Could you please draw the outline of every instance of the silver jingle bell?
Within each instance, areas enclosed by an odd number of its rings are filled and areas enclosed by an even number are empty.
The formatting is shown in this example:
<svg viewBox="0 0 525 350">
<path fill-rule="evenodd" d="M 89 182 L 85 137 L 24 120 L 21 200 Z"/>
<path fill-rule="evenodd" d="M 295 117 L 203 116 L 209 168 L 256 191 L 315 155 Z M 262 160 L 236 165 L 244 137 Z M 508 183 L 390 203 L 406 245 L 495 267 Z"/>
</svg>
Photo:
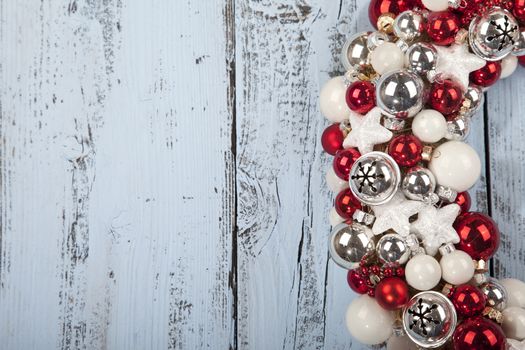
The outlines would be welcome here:
<svg viewBox="0 0 525 350">
<path fill-rule="evenodd" d="M 345 223 L 341 223 L 334 228 L 331 235 L 329 243 L 329 252 L 334 262 L 338 265 L 346 269 L 352 269 L 358 266 L 362 258 L 373 252 L 375 248 L 375 244 L 373 240 L 373 234 L 370 228 L 361 224 L 353 223 L 349 225 Z"/>
<path fill-rule="evenodd" d="M 401 119 L 414 116 L 423 108 L 424 83 L 420 76 L 415 73 L 404 70 L 397 70 L 384 74 L 378 82 L 376 88 L 377 104 L 383 112 L 391 116 Z"/>
<path fill-rule="evenodd" d="M 369 55 L 370 51 L 368 47 L 368 37 L 371 32 L 363 32 L 354 35 L 349 38 L 346 42 L 343 48 L 341 56 L 341 60 L 346 70 L 348 70 L 354 67 L 361 67 L 366 66 L 369 62 Z"/>
<path fill-rule="evenodd" d="M 445 137 L 449 140 L 460 141 L 465 140 L 468 135 L 470 131 L 470 117 L 456 116 L 455 118 L 447 122 L 447 133 Z"/>
<path fill-rule="evenodd" d="M 402 190 L 406 197 L 413 200 L 424 201 L 432 201 L 432 197 L 436 196 L 434 193 L 436 186 L 436 181 L 434 176 L 432 172 L 428 169 L 420 166 L 416 166 L 408 170 L 403 180 L 402 185 Z"/>
<path fill-rule="evenodd" d="M 409 10 L 404 12 L 403 12 L 397 16 L 393 24 L 394 34 L 399 38 L 405 41 L 410 42 L 420 37 L 424 29 L 424 20 L 423 15 L 415 11 Z"/>
<path fill-rule="evenodd" d="M 513 51 L 515 45 L 519 40 L 521 35 L 518 22 L 509 11 L 495 7 L 472 21 L 469 28 L 469 39 L 470 45 L 474 53 L 483 59 L 490 61 L 495 61 L 500 60 Z"/>
<path fill-rule="evenodd" d="M 520 35 L 520 39 L 515 43 L 514 48 L 512 54 L 516 56 L 521 56 L 525 55 L 525 31 L 521 31 Z"/>
<path fill-rule="evenodd" d="M 427 291 L 416 294 L 403 309 L 403 324 L 405 332 L 410 339 L 419 346 L 423 348 L 437 348 L 445 344 L 453 334 L 457 324 L 457 315 L 454 307 L 450 300 L 440 293 L 432 291 Z"/>
<path fill-rule="evenodd" d="M 437 62 L 438 55 L 436 50 L 432 44 L 426 43 L 415 43 L 409 48 L 406 55 L 407 57 L 408 68 L 412 71 L 417 73 L 421 75 L 424 75 L 429 72 L 435 70 Z"/>
<path fill-rule="evenodd" d="M 389 201 L 395 194 L 399 186 L 401 179 L 400 169 L 396 162 L 388 154 L 381 152 L 370 152 L 358 158 L 352 167 L 350 172 L 349 181 L 350 188 L 355 197 L 367 205 L 380 205 Z"/>
<path fill-rule="evenodd" d="M 409 248 L 403 238 L 399 234 L 393 233 L 389 233 L 382 236 L 378 242 L 376 247 L 376 251 L 378 258 L 382 263 L 387 264 L 396 264 L 403 265 L 408 262 L 411 252 Z"/>
<path fill-rule="evenodd" d="M 480 285 L 479 288 L 487 297 L 487 305 L 495 309 L 502 311 L 506 308 L 508 297 L 507 291 L 505 287 L 497 280 L 493 278 L 489 278 L 488 280 Z"/>
<path fill-rule="evenodd" d="M 483 90 L 479 87 L 474 85 L 470 85 L 465 93 L 464 98 L 464 103 L 468 102 L 470 105 L 467 113 L 464 113 L 465 116 L 473 116 L 480 109 L 484 102 L 484 97 Z"/>
</svg>

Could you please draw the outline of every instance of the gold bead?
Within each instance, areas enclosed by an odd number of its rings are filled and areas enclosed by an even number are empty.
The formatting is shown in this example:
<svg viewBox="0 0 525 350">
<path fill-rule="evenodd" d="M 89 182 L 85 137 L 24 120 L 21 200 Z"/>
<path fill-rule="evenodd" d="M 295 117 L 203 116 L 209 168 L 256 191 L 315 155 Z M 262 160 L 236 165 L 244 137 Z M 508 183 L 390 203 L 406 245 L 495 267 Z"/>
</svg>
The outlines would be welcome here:
<svg viewBox="0 0 525 350">
<path fill-rule="evenodd" d="M 422 152 L 422 158 L 423 160 L 428 162 L 431 160 L 433 151 L 434 150 L 432 146 L 430 146 L 426 145 L 428 146 L 424 146 Z"/>
<path fill-rule="evenodd" d="M 377 27 L 379 31 L 384 33 L 387 34 L 392 34 L 393 32 L 393 24 L 396 16 L 390 13 L 385 13 L 380 16 L 377 21 Z"/>
</svg>

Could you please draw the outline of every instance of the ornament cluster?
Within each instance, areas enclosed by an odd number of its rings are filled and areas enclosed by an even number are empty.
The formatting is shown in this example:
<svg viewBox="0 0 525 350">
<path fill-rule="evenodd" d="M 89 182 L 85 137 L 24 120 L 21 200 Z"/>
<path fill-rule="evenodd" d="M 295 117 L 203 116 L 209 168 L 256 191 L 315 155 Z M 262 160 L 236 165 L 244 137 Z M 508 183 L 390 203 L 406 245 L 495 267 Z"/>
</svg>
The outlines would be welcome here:
<svg viewBox="0 0 525 350">
<path fill-rule="evenodd" d="M 329 218 L 333 229 L 329 242 L 330 255 L 334 262 L 348 270 L 348 284 L 353 291 L 361 295 L 352 302 L 347 311 L 347 327 L 355 339 L 369 345 L 386 343 L 389 350 L 429 348 L 434 349 L 481 350 L 525 349 L 525 283 L 514 279 L 497 280 L 488 276 L 488 262 L 498 249 L 501 235 L 495 222 L 483 213 L 470 211 L 471 201 L 468 191 L 480 177 L 481 161 L 474 149 L 464 142 L 474 118 L 483 103 L 484 91 L 501 79 L 510 76 L 520 64 L 525 65 L 525 0 L 371 0 L 368 16 L 377 30 L 359 33 L 349 38 L 343 48 L 341 57 L 346 73 L 327 82 L 321 90 L 320 103 L 321 113 L 332 123 L 322 134 L 322 146 L 333 158 L 333 164 L 327 171 L 327 184 L 337 194 Z"/>
</svg>

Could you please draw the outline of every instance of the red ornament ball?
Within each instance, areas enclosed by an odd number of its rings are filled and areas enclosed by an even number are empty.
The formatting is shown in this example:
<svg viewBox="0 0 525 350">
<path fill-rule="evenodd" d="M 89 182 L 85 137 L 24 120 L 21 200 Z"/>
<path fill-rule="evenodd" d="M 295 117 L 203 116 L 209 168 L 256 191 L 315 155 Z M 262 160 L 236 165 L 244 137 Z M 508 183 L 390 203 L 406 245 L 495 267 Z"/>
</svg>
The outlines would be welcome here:
<svg viewBox="0 0 525 350">
<path fill-rule="evenodd" d="M 375 298 L 379 305 L 385 309 L 390 310 L 395 310 L 400 308 L 404 306 L 410 299 L 409 290 L 407 283 L 398 277 L 388 277 L 379 282 L 375 289 Z"/>
<path fill-rule="evenodd" d="M 374 107 L 376 103 L 375 94 L 375 86 L 368 81 L 356 81 L 349 86 L 346 93 L 346 102 L 350 109 L 356 112 L 361 114 L 365 114 L 369 111 Z"/>
<path fill-rule="evenodd" d="M 341 150 L 336 153 L 333 163 L 333 168 L 336 175 L 340 178 L 344 180 L 349 180 L 349 174 L 352 167 L 355 162 L 361 155 L 357 150 L 352 148 Z"/>
<path fill-rule="evenodd" d="M 456 198 L 454 202 L 460 206 L 461 212 L 461 213 L 465 213 L 469 211 L 471 206 L 471 198 L 468 192 L 464 191 L 466 192 L 462 192 L 458 193 Z"/>
<path fill-rule="evenodd" d="M 420 140 L 416 137 L 412 135 L 406 134 L 408 135 L 400 135 L 395 137 L 390 143 L 388 148 L 388 152 L 391 157 L 401 166 L 410 167 L 414 166 L 422 160 L 422 152 L 423 146 Z"/>
<path fill-rule="evenodd" d="M 500 239 L 500 232 L 495 222 L 489 217 L 481 213 L 473 212 L 469 212 L 461 215 L 457 218 L 454 227 L 460 237 L 460 241 L 457 245 L 458 249 L 462 250 L 469 254 L 474 260 L 487 260 L 493 256 L 499 247 Z"/>
<path fill-rule="evenodd" d="M 525 56 L 519 56 L 518 59 L 519 63 L 523 66 L 525 67 Z"/>
<path fill-rule="evenodd" d="M 500 61 L 494 61 L 492 62 L 488 61 L 485 66 L 480 69 L 470 73 L 470 80 L 473 84 L 484 87 L 488 87 L 491 86 L 497 82 L 501 75 L 502 70 Z"/>
<path fill-rule="evenodd" d="M 471 285 L 460 285 L 454 289 L 454 291 L 451 296 L 451 300 L 457 312 L 460 317 L 471 317 L 481 315 L 486 305 L 486 296 L 482 291 L 475 287 Z"/>
<path fill-rule="evenodd" d="M 348 284 L 353 291 L 359 294 L 365 294 L 367 293 L 369 288 L 368 287 L 366 277 L 365 277 L 360 274 L 355 270 L 349 270 L 347 276 L 347 280 Z"/>
<path fill-rule="evenodd" d="M 514 0 L 514 5 L 512 11 L 517 20 L 521 22 L 525 22 L 525 0 Z"/>
<path fill-rule="evenodd" d="M 506 350 L 506 339 L 502 330 L 498 325 L 491 321 L 482 317 L 474 317 L 476 318 L 467 319 L 460 324 L 456 329 L 453 336 L 453 344 L 455 350 Z"/>
<path fill-rule="evenodd" d="M 431 88 L 428 102 L 431 106 L 434 109 L 445 115 L 451 114 L 455 112 L 460 108 L 463 101 L 464 94 L 459 84 L 451 80 L 445 80 L 442 82 L 436 82 L 432 84 Z"/>
<path fill-rule="evenodd" d="M 456 35 L 460 29 L 460 22 L 458 18 L 454 13 L 447 11 L 441 12 L 430 12 L 427 19 L 427 31 L 428 35 L 433 42 L 438 45 L 447 45 L 452 44 L 455 40 Z"/>
<path fill-rule="evenodd" d="M 389 13 L 396 16 L 401 13 L 414 7 L 414 0 L 371 0 L 369 7 L 369 18 L 372 25 L 377 29 L 377 22 L 379 17 L 383 14 Z"/>
<path fill-rule="evenodd" d="M 327 153 L 331 155 L 336 155 L 337 151 L 343 149 L 344 135 L 340 128 L 340 124 L 336 123 L 331 125 L 325 129 L 321 137 L 321 143 L 323 148 Z"/>
<path fill-rule="evenodd" d="M 362 209 L 361 203 L 352 193 L 349 189 L 345 189 L 339 193 L 336 197 L 334 206 L 337 212 L 342 218 L 347 219 L 352 219 L 354 212 L 358 209 Z"/>
</svg>

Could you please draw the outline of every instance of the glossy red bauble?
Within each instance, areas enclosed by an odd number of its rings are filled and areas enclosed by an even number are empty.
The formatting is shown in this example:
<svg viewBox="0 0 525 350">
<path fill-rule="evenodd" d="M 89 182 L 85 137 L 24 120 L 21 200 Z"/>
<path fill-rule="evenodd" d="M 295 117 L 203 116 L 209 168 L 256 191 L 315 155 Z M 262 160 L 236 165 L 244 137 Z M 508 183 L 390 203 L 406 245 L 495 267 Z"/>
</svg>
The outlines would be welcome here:
<svg viewBox="0 0 525 350">
<path fill-rule="evenodd" d="M 436 110 L 445 115 L 451 114 L 457 111 L 460 107 L 462 103 L 464 95 L 462 90 L 459 84 L 453 81 L 449 80 L 445 80 L 442 82 L 436 82 L 432 84 L 429 96 L 428 102 L 432 108 Z"/>
<path fill-rule="evenodd" d="M 456 329 L 453 336 L 453 345 L 455 350 L 506 350 L 506 338 L 501 328 L 493 322 L 487 319 L 480 317 L 474 317 L 476 318 L 467 319 L 460 324 Z"/>
<path fill-rule="evenodd" d="M 375 86 L 371 83 L 367 81 L 356 81 L 349 86 L 346 93 L 346 101 L 348 106 L 351 110 L 361 114 L 365 114 L 372 109 L 375 105 Z"/>
<path fill-rule="evenodd" d="M 347 219 L 351 219 L 354 213 L 358 209 L 362 209 L 362 206 L 360 202 L 352 193 L 349 189 L 345 189 L 339 193 L 336 197 L 334 205 L 337 212 L 342 218 Z"/>
<path fill-rule="evenodd" d="M 402 307 L 408 302 L 410 298 L 408 285 L 405 281 L 398 277 L 388 277 L 379 282 L 375 289 L 375 297 L 378 304 L 385 309 L 390 310 L 394 310 L 398 309 Z"/>
<path fill-rule="evenodd" d="M 349 285 L 352 290 L 359 294 L 365 294 L 367 293 L 369 288 L 368 287 L 366 277 L 362 276 L 358 271 L 354 270 L 349 270 L 347 276 L 347 281 Z"/>
<path fill-rule="evenodd" d="M 487 62 L 485 66 L 480 69 L 470 73 L 470 80 L 473 84 L 484 87 L 488 87 L 496 83 L 500 77 L 502 69 L 500 61 L 495 61 L 493 62 Z"/>
<path fill-rule="evenodd" d="M 333 168 L 336 175 L 340 178 L 344 180 L 349 180 L 349 174 L 352 167 L 355 162 L 361 155 L 357 150 L 352 148 L 341 150 L 336 153 L 333 163 Z"/>
<path fill-rule="evenodd" d="M 482 291 L 475 287 L 471 285 L 461 285 L 455 288 L 450 298 L 457 312 L 458 316 L 463 317 L 471 317 L 481 315 L 486 305 L 486 296 Z"/>
<path fill-rule="evenodd" d="M 468 192 L 464 191 L 466 192 L 462 192 L 458 193 L 454 202 L 460 206 L 461 212 L 461 213 L 465 213 L 469 211 L 471 206 L 471 198 Z"/>
<path fill-rule="evenodd" d="M 459 235 L 460 241 L 457 245 L 458 249 L 465 251 L 468 254 L 475 260 L 487 260 L 493 256 L 499 247 L 500 239 L 500 235 L 499 230 L 495 222 L 489 217 L 483 214 L 475 212 L 469 212 L 463 214 L 458 217 L 454 224 L 455 229 Z"/>
<path fill-rule="evenodd" d="M 369 18 L 372 25 L 377 29 L 377 21 L 379 17 L 383 14 L 389 13 L 397 16 L 399 14 L 414 7 L 414 0 L 371 0 L 369 7 Z"/>
<path fill-rule="evenodd" d="M 430 12 L 427 18 L 427 31 L 428 35 L 433 42 L 438 45 L 448 45 L 454 42 L 456 35 L 460 29 L 460 22 L 458 18 L 454 13 L 447 11 L 441 12 Z"/>
<path fill-rule="evenodd" d="M 344 136 L 340 128 L 340 124 L 336 123 L 331 125 L 325 129 L 321 137 L 321 143 L 323 148 L 327 153 L 331 155 L 335 155 L 339 150 L 343 149 Z"/>
<path fill-rule="evenodd" d="M 422 160 L 422 151 L 423 147 L 421 141 L 416 137 L 412 135 L 400 135 L 395 137 L 390 143 L 388 148 L 388 152 L 391 157 L 395 160 L 397 164 L 401 166 L 410 167 L 414 166 Z"/>
<path fill-rule="evenodd" d="M 519 56 L 518 59 L 519 63 L 523 66 L 525 67 L 525 56 Z"/>
<path fill-rule="evenodd" d="M 525 22 L 525 0 L 514 0 L 514 5 L 512 11 L 517 20 L 522 23 Z"/>
</svg>

